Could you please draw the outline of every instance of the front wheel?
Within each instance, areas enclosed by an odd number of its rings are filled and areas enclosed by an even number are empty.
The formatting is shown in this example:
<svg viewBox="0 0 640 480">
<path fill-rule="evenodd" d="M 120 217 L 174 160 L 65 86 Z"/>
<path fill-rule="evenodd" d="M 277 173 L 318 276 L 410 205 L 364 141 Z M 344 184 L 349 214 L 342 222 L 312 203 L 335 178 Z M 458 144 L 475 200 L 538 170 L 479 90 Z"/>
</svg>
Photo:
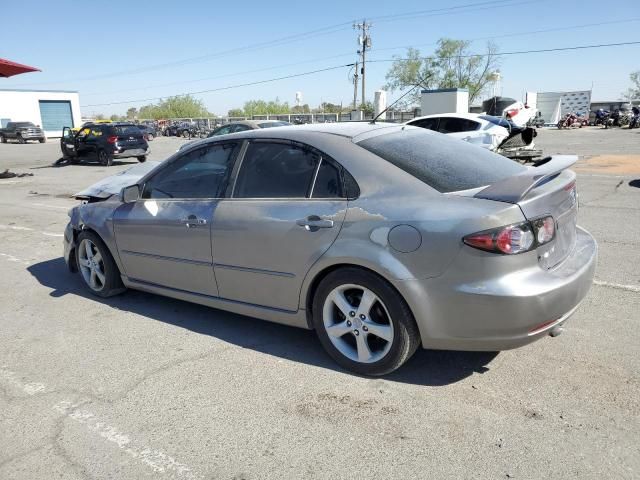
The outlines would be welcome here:
<svg viewBox="0 0 640 480">
<path fill-rule="evenodd" d="M 139 156 L 137 157 L 136 157 L 139 162 L 142 163 L 146 161 L 147 160 L 147 156 Z"/>
<path fill-rule="evenodd" d="M 119 270 L 114 260 L 106 246 L 97 234 L 89 231 L 83 231 L 78 236 L 78 241 L 76 249 L 76 259 L 78 267 L 85 283 L 93 294 L 103 297 L 107 297 L 121 293 L 125 289 L 122 283 Z"/>
<path fill-rule="evenodd" d="M 20 135 L 18 135 L 17 138 L 18 143 L 23 144 L 27 143 L 26 142 L 26 140 Z"/>
<path fill-rule="evenodd" d="M 148 141 L 153 141 L 154 139 L 154 135 L 150 133 L 148 135 Z"/>
<path fill-rule="evenodd" d="M 46 137 L 43 137 L 39 139 L 39 142 L 42 143 L 46 143 Z"/>
<path fill-rule="evenodd" d="M 341 366 L 359 374 L 375 376 L 389 373 L 397 369 L 409 359 L 418 347 L 420 339 L 418 329 L 410 309 L 398 292 L 383 279 L 370 272 L 356 268 L 344 268 L 331 273 L 320 282 L 313 300 L 313 323 L 321 343 L 329 355 Z"/>
</svg>

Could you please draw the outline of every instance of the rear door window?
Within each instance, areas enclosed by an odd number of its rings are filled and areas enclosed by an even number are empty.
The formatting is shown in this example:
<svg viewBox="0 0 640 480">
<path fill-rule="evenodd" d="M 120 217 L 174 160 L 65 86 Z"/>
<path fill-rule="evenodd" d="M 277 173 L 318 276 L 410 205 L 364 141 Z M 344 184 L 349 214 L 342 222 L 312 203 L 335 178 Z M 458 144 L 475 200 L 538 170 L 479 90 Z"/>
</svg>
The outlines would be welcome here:
<svg viewBox="0 0 640 480">
<path fill-rule="evenodd" d="M 311 151 L 295 145 L 271 142 L 252 142 L 248 147 L 240 168 L 233 195 L 236 198 L 306 198 L 311 187 L 320 157 Z"/>
<path fill-rule="evenodd" d="M 418 120 L 410 123 L 410 125 L 427 129 L 437 131 L 438 129 L 438 124 L 440 119 L 438 117 L 434 118 L 430 118 Z"/>
<path fill-rule="evenodd" d="M 472 120 L 460 118 L 452 117 L 441 117 L 439 124 L 438 131 L 443 134 L 454 133 L 469 131 L 473 131 L 478 129 L 480 125 L 479 123 Z"/>
<path fill-rule="evenodd" d="M 523 172 L 526 168 L 512 160 L 474 145 L 423 129 L 405 129 L 391 133 L 383 134 L 363 140 L 358 145 L 384 159 L 442 193 L 471 189 L 492 184 L 498 181 Z"/>
</svg>

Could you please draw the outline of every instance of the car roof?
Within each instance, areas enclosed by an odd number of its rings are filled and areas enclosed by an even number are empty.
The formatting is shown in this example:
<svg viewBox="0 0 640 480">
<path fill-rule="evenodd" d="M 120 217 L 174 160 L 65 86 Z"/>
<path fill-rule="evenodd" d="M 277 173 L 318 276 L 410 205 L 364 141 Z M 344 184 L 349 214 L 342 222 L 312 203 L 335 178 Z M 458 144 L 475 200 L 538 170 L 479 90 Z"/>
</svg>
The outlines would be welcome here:
<svg viewBox="0 0 640 480">
<path fill-rule="evenodd" d="M 479 117 L 483 114 L 469 113 L 464 113 L 449 113 L 435 114 L 418 117 L 408 121 L 407 123 L 412 122 L 418 120 L 433 118 L 445 117 L 449 117 L 462 118 L 481 122 L 484 120 Z"/>
</svg>

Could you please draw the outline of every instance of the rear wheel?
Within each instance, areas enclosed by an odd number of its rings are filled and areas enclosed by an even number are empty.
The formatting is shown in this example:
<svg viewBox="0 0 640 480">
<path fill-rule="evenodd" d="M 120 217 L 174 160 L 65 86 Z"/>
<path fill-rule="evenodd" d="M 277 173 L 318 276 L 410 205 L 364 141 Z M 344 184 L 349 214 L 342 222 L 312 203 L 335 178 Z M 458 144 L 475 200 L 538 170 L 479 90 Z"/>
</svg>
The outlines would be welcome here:
<svg viewBox="0 0 640 480">
<path fill-rule="evenodd" d="M 140 163 L 146 162 L 147 158 L 146 156 L 138 156 L 137 159 Z"/>
<path fill-rule="evenodd" d="M 113 162 L 113 156 L 104 150 L 100 150 L 98 153 L 98 159 L 101 164 L 105 166 L 111 166 Z"/>
<path fill-rule="evenodd" d="M 154 139 L 154 135 L 150 133 L 148 135 L 148 140 L 151 141 Z"/>
<path fill-rule="evenodd" d="M 320 282 L 313 300 L 313 323 L 321 343 L 330 356 L 344 368 L 365 375 L 384 375 L 397 369 L 411 357 L 419 345 L 419 332 L 409 308 L 403 298 L 385 281 L 373 273 L 356 268 L 344 268 L 331 273 Z"/>
<path fill-rule="evenodd" d="M 0 135 L 0 142 L 3 143 L 7 143 L 7 140 L 5 136 L 4 135 Z"/>
<path fill-rule="evenodd" d="M 182 133 L 183 138 L 189 138 L 190 136 L 190 134 L 188 130 L 184 130 Z"/>
<path fill-rule="evenodd" d="M 93 294 L 103 297 L 107 297 L 121 293 L 125 289 L 122 283 L 119 270 L 114 260 L 106 246 L 96 233 L 84 231 L 78 235 L 78 241 L 76 249 L 76 259 L 78 267 L 85 283 Z"/>
</svg>

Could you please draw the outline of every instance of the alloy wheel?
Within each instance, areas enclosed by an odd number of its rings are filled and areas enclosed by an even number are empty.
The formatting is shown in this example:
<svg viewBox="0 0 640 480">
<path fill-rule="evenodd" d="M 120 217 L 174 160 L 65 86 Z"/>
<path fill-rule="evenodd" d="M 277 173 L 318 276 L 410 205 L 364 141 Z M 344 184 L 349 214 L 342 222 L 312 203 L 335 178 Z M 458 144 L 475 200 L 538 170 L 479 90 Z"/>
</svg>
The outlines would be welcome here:
<svg viewBox="0 0 640 480">
<path fill-rule="evenodd" d="M 392 347 L 394 336 L 394 328 L 387 308 L 378 296 L 368 288 L 354 284 L 346 284 L 339 286 L 332 290 L 325 300 L 323 307 L 323 324 L 329 339 L 335 348 L 343 355 L 353 361 L 361 363 L 375 363 L 384 357 Z"/>
<path fill-rule="evenodd" d="M 91 240 L 84 238 L 78 246 L 78 263 L 83 277 L 87 285 L 94 291 L 99 292 L 104 288 L 106 279 L 104 261 L 100 252 L 96 245 Z"/>
</svg>

